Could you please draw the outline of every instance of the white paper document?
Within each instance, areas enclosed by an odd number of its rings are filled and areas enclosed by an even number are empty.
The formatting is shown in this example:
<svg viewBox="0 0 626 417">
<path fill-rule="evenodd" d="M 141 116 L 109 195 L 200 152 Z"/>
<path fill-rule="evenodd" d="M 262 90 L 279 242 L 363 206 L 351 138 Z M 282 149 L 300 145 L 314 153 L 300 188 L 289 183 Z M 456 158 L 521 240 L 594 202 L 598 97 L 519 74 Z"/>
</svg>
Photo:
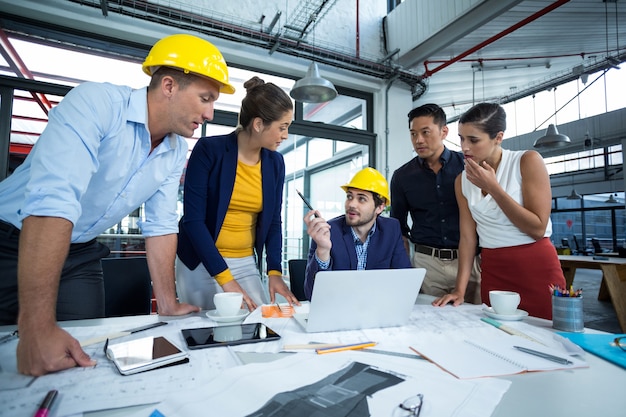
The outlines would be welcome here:
<svg viewBox="0 0 626 417">
<path fill-rule="evenodd" d="M 497 335 L 499 336 L 457 340 L 446 338 L 425 338 L 415 341 L 411 346 L 416 352 L 458 378 L 463 379 L 494 376 L 512 375 L 526 372 L 581 368 L 588 366 L 586 362 L 574 356 L 570 356 L 566 352 L 545 346 L 515 335 Z M 554 362 L 559 359 L 567 360 L 571 363 L 564 363 Z M 528 350 L 524 351 L 517 348 Z"/>
<path fill-rule="evenodd" d="M 346 384 L 344 380 L 336 390 L 315 386 L 321 381 L 337 386 L 337 379 L 330 381 L 324 380 L 330 376 L 337 375 L 355 364 L 367 364 L 383 374 L 381 380 L 389 380 L 388 375 L 397 376 L 401 382 L 384 384 L 385 388 L 375 390 L 361 399 L 361 407 L 366 407 L 369 415 L 376 417 L 395 416 L 397 405 L 405 399 L 420 393 L 424 395 L 424 404 L 420 417 L 467 416 L 490 416 L 510 385 L 510 381 L 492 378 L 468 381 L 459 380 L 439 370 L 429 362 L 379 355 L 357 351 L 325 355 L 295 355 L 269 363 L 250 364 L 228 370 L 204 386 L 191 386 L 183 393 L 176 393 L 148 410 L 133 414 L 132 417 L 148 417 L 155 408 L 165 417 L 207 415 L 233 416 L 266 415 L 259 414 L 270 401 L 278 406 L 286 406 L 286 401 L 296 409 L 318 410 L 318 415 L 333 416 L 347 415 L 328 406 L 337 403 L 338 398 L 353 398 L 368 392 L 367 379 L 358 376 Z M 312 415 L 306 412 L 287 415 Z"/>
</svg>

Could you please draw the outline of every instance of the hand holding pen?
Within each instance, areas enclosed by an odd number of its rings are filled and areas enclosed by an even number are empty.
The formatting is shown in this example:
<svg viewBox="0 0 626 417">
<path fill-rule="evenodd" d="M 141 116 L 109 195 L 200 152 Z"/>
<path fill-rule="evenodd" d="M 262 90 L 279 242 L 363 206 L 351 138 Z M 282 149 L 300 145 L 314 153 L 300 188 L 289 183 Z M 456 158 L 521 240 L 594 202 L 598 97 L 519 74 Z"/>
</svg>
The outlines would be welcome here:
<svg viewBox="0 0 626 417">
<path fill-rule="evenodd" d="M 320 217 L 317 211 L 312 207 L 310 203 L 299 190 L 296 189 L 297 194 L 298 194 L 304 203 L 309 209 L 309 210 L 314 211 L 313 216 L 316 217 Z"/>
</svg>

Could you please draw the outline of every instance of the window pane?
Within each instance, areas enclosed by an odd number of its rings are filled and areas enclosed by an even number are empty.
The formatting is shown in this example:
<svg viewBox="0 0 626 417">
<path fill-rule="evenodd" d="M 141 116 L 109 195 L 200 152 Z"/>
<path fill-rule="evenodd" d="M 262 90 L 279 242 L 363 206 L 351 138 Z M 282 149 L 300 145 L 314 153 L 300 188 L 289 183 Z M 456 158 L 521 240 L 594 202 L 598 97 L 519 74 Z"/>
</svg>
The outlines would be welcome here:
<svg viewBox="0 0 626 417">
<path fill-rule="evenodd" d="M 362 99 L 343 95 L 338 95 L 334 100 L 324 103 L 303 103 L 303 120 L 322 122 L 329 124 L 365 130 L 367 129 L 366 110 L 366 101 Z"/>
<path fill-rule="evenodd" d="M 319 163 L 325 160 L 330 159 L 333 155 L 333 143 L 334 141 L 326 139 L 313 139 L 308 142 L 308 155 L 307 166 L 311 166 Z"/>
<path fill-rule="evenodd" d="M 580 210 L 575 212 L 568 212 L 552 213 L 551 217 L 553 232 L 551 238 L 552 242 L 557 246 L 563 247 L 567 244 L 571 249 L 576 250 L 576 242 L 581 244 L 582 229 L 581 214 Z M 575 243 L 573 237 L 575 234 L 577 238 Z"/>
<path fill-rule="evenodd" d="M 298 195 L 296 191 L 304 192 L 303 181 L 303 176 L 294 179 L 288 177 L 285 184 L 284 192 L 282 216 L 283 222 L 283 237 L 284 241 L 283 252 L 283 271 L 288 271 L 287 261 L 290 259 L 307 258 L 304 252 L 303 236 L 309 237 L 304 230 L 304 223 L 303 219 L 304 215 L 308 210 Z"/>
</svg>

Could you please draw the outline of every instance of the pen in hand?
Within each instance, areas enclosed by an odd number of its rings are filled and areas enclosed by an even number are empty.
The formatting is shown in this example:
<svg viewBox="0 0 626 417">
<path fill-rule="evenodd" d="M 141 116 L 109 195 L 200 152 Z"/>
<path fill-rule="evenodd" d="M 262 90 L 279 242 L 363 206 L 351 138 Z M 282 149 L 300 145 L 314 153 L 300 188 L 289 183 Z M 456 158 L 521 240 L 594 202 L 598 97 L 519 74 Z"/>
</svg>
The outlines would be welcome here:
<svg viewBox="0 0 626 417">
<path fill-rule="evenodd" d="M 297 194 L 298 194 L 308 208 L 313 211 L 315 210 L 311 205 L 309 202 L 300 191 L 296 189 Z M 316 217 L 320 217 L 315 212 L 314 215 Z"/>
<path fill-rule="evenodd" d="M 48 392 L 34 416 L 35 417 L 47 417 L 50 409 L 51 409 L 54 401 L 58 393 L 58 390 L 52 390 Z"/>
<path fill-rule="evenodd" d="M 574 364 L 570 360 L 542 352 L 522 347 L 518 346 L 514 346 L 514 348 L 523 352 L 543 358 L 551 361 L 565 365 Z"/>
</svg>

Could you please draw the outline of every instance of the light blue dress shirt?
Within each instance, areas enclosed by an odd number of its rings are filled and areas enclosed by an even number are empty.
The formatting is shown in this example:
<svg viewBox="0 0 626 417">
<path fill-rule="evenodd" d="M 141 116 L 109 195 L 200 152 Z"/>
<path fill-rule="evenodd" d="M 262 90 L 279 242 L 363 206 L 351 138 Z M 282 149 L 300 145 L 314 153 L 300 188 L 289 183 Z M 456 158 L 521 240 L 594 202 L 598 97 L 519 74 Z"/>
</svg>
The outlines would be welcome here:
<svg viewBox="0 0 626 417">
<path fill-rule="evenodd" d="M 49 216 L 65 218 L 74 224 L 71 243 L 87 242 L 114 225 L 145 202 L 145 219 L 139 225 L 144 236 L 157 236 L 178 232 L 177 198 L 181 175 L 185 164 L 188 147 L 186 141 L 178 135 L 170 134 L 150 154 L 151 142 L 147 124 L 147 88 L 137 90 L 107 83 L 87 82 L 71 90 L 58 105 L 49 112 L 49 122 L 24 163 L 11 175 L 0 183 L 0 219 L 21 229 L 22 220 L 28 216 Z"/>
</svg>

